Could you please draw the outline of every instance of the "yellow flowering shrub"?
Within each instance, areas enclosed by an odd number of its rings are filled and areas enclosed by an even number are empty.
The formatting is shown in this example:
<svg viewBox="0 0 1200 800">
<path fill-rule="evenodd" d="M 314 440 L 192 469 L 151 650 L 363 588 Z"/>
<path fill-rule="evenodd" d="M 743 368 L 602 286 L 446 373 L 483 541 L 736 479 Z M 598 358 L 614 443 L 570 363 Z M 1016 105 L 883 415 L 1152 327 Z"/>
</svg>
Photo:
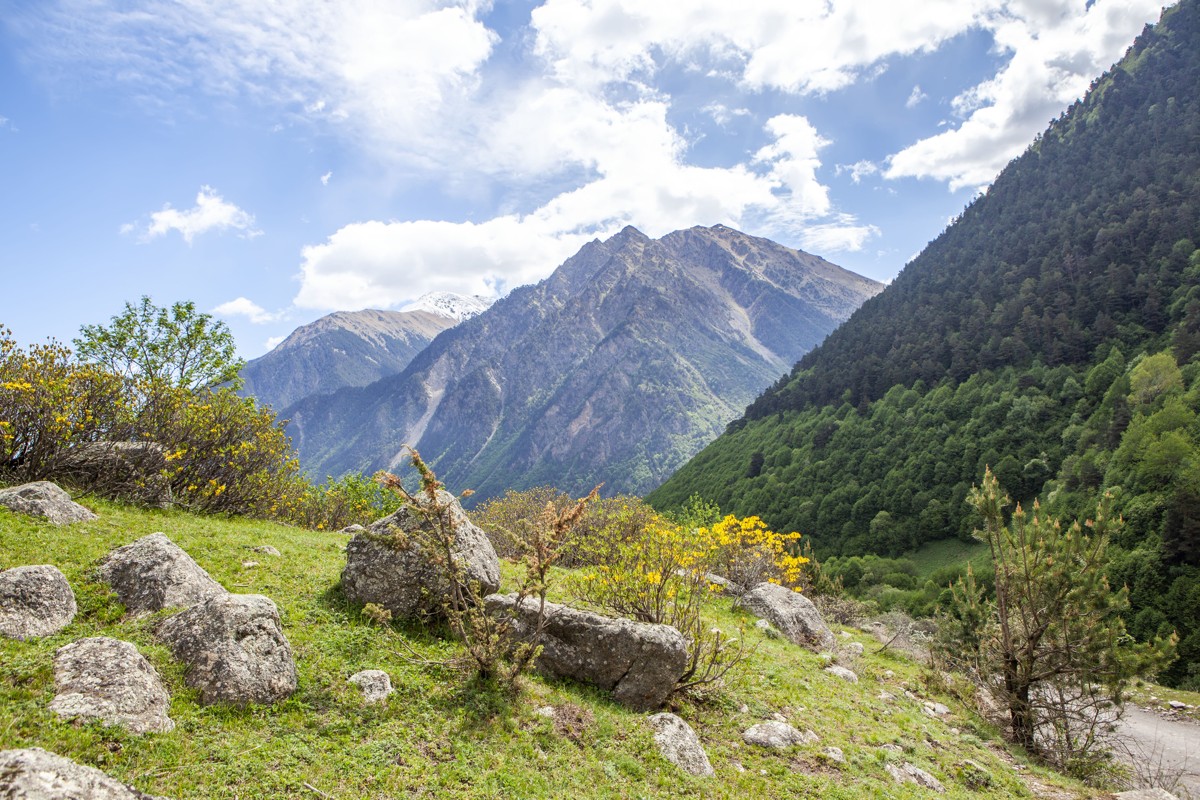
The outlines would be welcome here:
<svg viewBox="0 0 1200 800">
<path fill-rule="evenodd" d="M 771 531 L 758 516 L 741 518 L 728 515 L 710 527 L 698 529 L 697 536 L 708 545 L 710 571 L 746 589 L 763 582 L 771 582 L 798 589 L 802 584 L 803 566 L 810 560 L 798 553 L 800 534 L 795 532 L 783 534 Z"/>
</svg>

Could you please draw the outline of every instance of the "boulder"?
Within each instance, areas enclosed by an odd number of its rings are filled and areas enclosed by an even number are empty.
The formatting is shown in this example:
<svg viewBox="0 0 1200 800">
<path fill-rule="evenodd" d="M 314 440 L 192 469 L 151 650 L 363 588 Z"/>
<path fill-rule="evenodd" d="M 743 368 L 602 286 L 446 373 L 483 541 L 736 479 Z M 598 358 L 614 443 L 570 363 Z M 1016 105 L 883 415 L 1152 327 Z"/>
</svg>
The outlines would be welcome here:
<svg viewBox="0 0 1200 800">
<path fill-rule="evenodd" d="M 54 483 L 47 481 L 38 481 L 0 490 L 0 504 L 20 513 L 45 518 L 54 524 L 61 525 L 94 520 L 98 518 L 92 511 L 72 501 L 69 494 Z"/>
<path fill-rule="evenodd" d="M 811 731 L 800 731 L 788 723 L 775 720 L 769 720 L 757 724 L 743 732 L 742 737 L 749 744 L 776 749 L 781 749 L 800 744 L 805 744 L 818 741 L 819 737 Z"/>
<path fill-rule="evenodd" d="M 389 610 L 396 619 L 440 614 L 449 590 L 449 583 L 419 543 L 420 532 L 431 532 L 434 524 L 420 511 L 407 504 L 394 513 L 371 524 L 367 530 L 356 533 L 346 546 L 347 562 L 342 574 L 342 585 L 348 599 L 355 604 L 375 603 Z M 453 556 L 461 566 L 467 582 L 478 585 L 480 597 L 496 592 L 500 585 L 499 559 L 486 534 L 471 522 L 454 496 L 439 489 L 437 503 L 445 508 L 445 522 L 453 542 Z M 428 501 L 422 495 L 421 501 L 428 509 Z"/>
<path fill-rule="evenodd" d="M 1116 800 L 1177 800 L 1176 796 L 1166 790 L 1159 787 L 1147 788 L 1131 790 L 1117 793 L 1115 796 Z"/>
<path fill-rule="evenodd" d="M 0 636 L 22 640 L 53 635 L 72 621 L 77 611 L 75 596 L 63 573 L 51 564 L 17 567 L 0 572 Z"/>
<path fill-rule="evenodd" d="M 824 671 L 838 677 L 851 683 L 857 683 L 859 680 L 858 675 L 851 670 L 842 666 L 836 665 L 827 666 Z"/>
<path fill-rule="evenodd" d="M 664 703 L 687 668 L 688 659 L 687 642 L 679 631 L 668 625 L 645 623 L 606 616 L 546 602 L 546 621 L 541 640 L 543 648 L 535 667 L 549 675 L 567 677 L 611 690 L 617 702 L 637 710 L 655 709 Z M 538 616 L 538 602 L 527 597 L 518 609 L 515 595 L 492 595 L 485 599 L 488 613 L 512 617 L 514 635 L 525 638 L 532 634 Z"/>
<path fill-rule="evenodd" d="M 388 673 L 382 670 L 373 669 L 360 671 L 349 678 L 347 682 L 357 686 L 362 692 L 364 701 L 369 704 L 387 701 L 388 696 L 394 692 Z"/>
<path fill-rule="evenodd" d="M 99 571 L 100 578 L 110 585 L 129 613 L 140 615 L 168 608 L 188 608 L 215 596 L 225 594 L 225 589 L 218 583 L 184 551 L 162 533 L 154 533 L 112 551 L 101 564 Z"/>
<path fill-rule="evenodd" d="M 800 593 L 776 584 L 765 582 L 755 586 L 739 598 L 737 604 L 759 617 L 765 619 L 793 643 L 816 648 L 831 649 L 835 644 L 835 638 L 824 622 L 819 611 L 813 603 Z"/>
<path fill-rule="evenodd" d="M 654 738 L 662 756 L 689 774 L 701 776 L 712 776 L 714 771 L 699 738 L 688 724 L 678 716 L 670 713 L 660 713 L 650 717 L 649 721 L 655 731 Z"/>
<path fill-rule="evenodd" d="M 279 614 L 273 601 L 262 595 L 220 594 L 162 621 L 155 634 L 170 647 L 175 658 L 186 666 L 185 683 L 200 690 L 202 704 L 225 702 L 237 705 L 252 703 L 266 704 L 287 698 L 296 690 L 297 674 L 290 646 L 282 631 Z"/>
<path fill-rule="evenodd" d="M 60 471 L 69 484 L 104 496 L 131 498 L 145 504 L 162 507 L 169 503 L 171 496 L 170 485 L 163 470 L 167 467 L 166 449 L 156 442 L 140 441 L 102 441 L 79 444 L 65 453 Z"/>
<path fill-rule="evenodd" d="M 170 698 L 153 666 L 141 655 L 133 644 L 108 637 L 95 637 L 80 640 L 60 648 L 54 657 L 54 672 L 56 695 L 49 708 L 64 719 L 100 720 L 106 725 L 119 725 L 136 734 L 170 732 L 175 726 L 167 714 Z"/>
<path fill-rule="evenodd" d="M 900 765 L 889 763 L 885 764 L 885 769 L 897 783 L 913 783 L 940 793 L 945 793 L 945 788 L 942 783 L 929 773 L 910 763 L 906 762 Z"/>
<path fill-rule="evenodd" d="M 97 769 L 83 765 L 39 748 L 0 751 L 0 797 L 24 800 L 157 800 L 152 796 L 141 792 L 114 779 Z"/>
</svg>

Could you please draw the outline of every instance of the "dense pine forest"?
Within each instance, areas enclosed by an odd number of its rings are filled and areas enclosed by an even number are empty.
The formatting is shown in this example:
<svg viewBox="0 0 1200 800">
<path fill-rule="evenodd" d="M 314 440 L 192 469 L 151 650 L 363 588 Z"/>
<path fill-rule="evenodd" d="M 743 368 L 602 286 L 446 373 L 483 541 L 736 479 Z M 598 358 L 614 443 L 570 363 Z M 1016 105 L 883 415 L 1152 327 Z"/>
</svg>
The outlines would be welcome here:
<svg viewBox="0 0 1200 800">
<path fill-rule="evenodd" d="M 1139 639 L 1176 630 L 1181 637 L 1178 659 L 1165 679 L 1174 683 L 1200 682 L 1200 297 L 1200 2 L 1184 0 L 1138 38 L 1125 57 L 1065 113 L 882 292 L 747 409 L 746 415 L 648 498 L 659 507 L 672 507 L 695 492 L 731 511 L 761 510 L 772 527 L 805 532 L 821 556 L 900 555 L 939 538 L 969 539 L 975 524 L 963 500 L 989 464 L 1013 499 L 1067 516 L 1086 515 L 1101 492 L 1111 492 L 1125 520 L 1109 575 L 1113 586 L 1129 585 L 1133 606 L 1126 624 Z"/>
</svg>

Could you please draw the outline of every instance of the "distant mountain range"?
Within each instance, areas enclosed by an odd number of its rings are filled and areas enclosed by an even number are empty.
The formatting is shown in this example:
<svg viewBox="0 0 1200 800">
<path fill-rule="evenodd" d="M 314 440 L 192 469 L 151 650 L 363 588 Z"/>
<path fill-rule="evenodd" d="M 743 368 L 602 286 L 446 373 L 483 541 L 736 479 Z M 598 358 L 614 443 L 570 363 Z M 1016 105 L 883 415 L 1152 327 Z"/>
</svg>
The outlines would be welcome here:
<svg viewBox="0 0 1200 800">
<path fill-rule="evenodd" d="M 255 397 L 262 404 L 280 410 L 309 396 L 330 393 L 345 387 L 360 387 L 401 371 L 441 332 L 487 308 L 488 300 L 440 292 L 425 295 L 401 311 L 368 310 L 333 313 L 299 328 L 268 353 L 247 363 L 240 374 L 245 382 L 241 394 Z"/>
<path fill-rule="evenodd" d="M 485 311 L 441 334 L 401 372 L 366 386 L 301 400 L 283 412 L 305 468 L 316 477 L 396 467 L 404 444 L 415 445 L 454 490 L 475 488 L 478 498 L 545 483 L 579 494 L 604 481 L 606 494 L 651 489 L 720 432 L 771 381 L 882 288 L 880 284 L 847 271 L 820 258 L 719 226 L 678 231 L 654 241 L 630 226 L 607 241 L 592 241 L 538 285 L 520 287 Z"/>
</svg>

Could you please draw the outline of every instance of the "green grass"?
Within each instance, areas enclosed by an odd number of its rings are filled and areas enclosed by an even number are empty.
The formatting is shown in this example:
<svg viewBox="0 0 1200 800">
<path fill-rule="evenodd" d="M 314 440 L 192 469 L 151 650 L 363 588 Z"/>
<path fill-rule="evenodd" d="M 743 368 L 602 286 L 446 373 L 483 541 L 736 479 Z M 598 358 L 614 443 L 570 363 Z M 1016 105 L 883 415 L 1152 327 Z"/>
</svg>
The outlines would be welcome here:
<svg viewBox="0 0 1200 800">
<path fill-rule="evenodd" d="M 977 541 L 965 542 L 958 539 L 943 539 L 926 543 L 916 550 L 904 556 L 916 563 L 918 570 L 918 577 L 921 582 L 931 577 L 937 572 L 944 569 L 961 566 L 969 562 L 976 571 L 989 562 L 989 554 L 985 544 Z"/>
<path fill-rule="evenodd" d="M 251 521 L 204 518 L 177 512 L 145 511 L 94 501 L 100 520 L 61 528 L 0 510 L 0 568 L 51 562 L 64 571 L 80 602 L 77 619 L 58 635 L 30 642 L 0 640 L 0 748 L 39 746 L 103 770 L 143 791 L 172 798 L 399 797 L 510 798 L 659 798 L 682 797 L 914 798 L 930 796 L 928 790 L 894 784 L 883 767 L 887 760 L 908 760 L 940 778 L 952 798 L 1033 797 L 1022 776 L 1035 775 L 1070 794 L 1090 795 L 1078 785 L 1031 766 L 1017 773 L 1005 758 L 996 732 L 968 711 L 928 688 L 924 669 L 889 650 L 876 655 L 877 644 L 866 633 L 848 631 L 868 652 L 850 664 L 862 678 L 855 686 L 822 671 L 822 656 L 780 641 L 765 640 L 728 686 L 702 703 L 686 700 L 676 709 L 702 739 L 718 775 L 708 779 L 689 777 L 659 756 L 644 716 L 617 706 L 602 691 L 569 682 L 527 678 L 513 698 L 446 669 L 413 663 L 404 644 L 429 660 L 455 655 L 459 646 L 417 626 L 374 627 L 344 601 L 338 586 L 346 537 Z M 184 686 L 181 668 L 150 635 L 153 619 L 131 620 L 94 573 L 96 562 L 111 549 L 158 530 L 167 533 L 230 591 L 266 594 L 277 603 L 297 660 L 300 688 L 289 700 L 270 707 L 198 706 L 197 692 Z M 52 661 L 55 649 L 78 638 L 103 634 L 132 641 L 161 673 L 172 696 L 173 733 L 135 737 L 115 728 L 64 722 L 46 708 L 54 695 Z M 742 744 L 741 731 L 778 711 L 822 741 L 774 753 Z M 347 677 L 366 667 L 389 672 L 397 692 L 386 705 L 365 707 Z M 556 733 L 554 721 L 534 713 L 541 705 L 576 706 L 591 720 L 573 735 Z M 976 793 L 959 774 L 967 758 L 982 764 L 993 778 L 990 788 Z M 751 621 L 722 602 L 712 610 L 714 624 L 729 628 Z M 922 712 L 922 699 L 939 700 L 954 709 L 947 719 L 935 719 Z M 839 766 L 822 756 L 825 746 L 841 747 L 848 762 Z M 283 553 L 278 559 L 246 548 L 271 544 Z M 904 748 L 902 755 L 879 749 L 890 742 Z M 894 701 L 878 700 L 881 690 L 896 696 Z"/>
</svg>

